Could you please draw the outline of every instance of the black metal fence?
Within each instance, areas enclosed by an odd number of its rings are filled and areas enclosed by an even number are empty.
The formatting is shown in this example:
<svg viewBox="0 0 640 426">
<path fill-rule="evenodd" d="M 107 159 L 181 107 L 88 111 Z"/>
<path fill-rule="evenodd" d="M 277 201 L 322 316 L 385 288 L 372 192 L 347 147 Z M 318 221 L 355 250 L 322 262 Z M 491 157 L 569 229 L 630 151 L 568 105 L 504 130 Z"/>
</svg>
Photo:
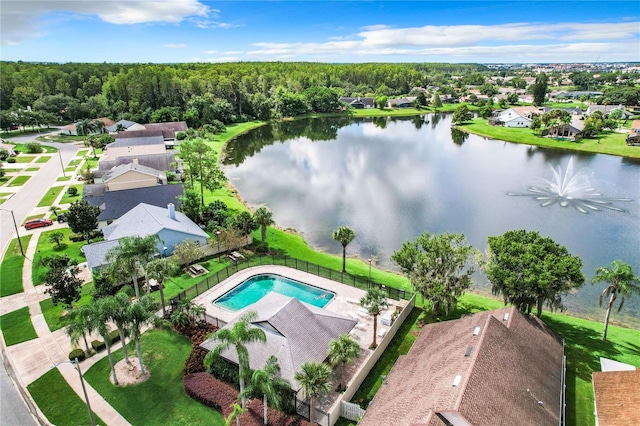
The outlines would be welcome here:
<svg viewBox="0 0 640 426">
<path fill-rule="evenodd" d="M 341 272 L 316 264 L 310 262 L 287 256 L 275 255 L 265 255 L 261 256 L 252 256 L 228 266 L 221 270 L 209 275 L 191 287 L 179 293 L 171 299 L 172 305 L 176 305 L 178 301 L 189 300 L 201 294 L 215 286 L 237 272 L 254 266 L 271 265 L 280 265 L 289 267 L 358 288 L 366 290 L 372 287 L 380 288 L 384 290 L 389 298 L 396 300 L 409 300 L 413 296 L 413 292 L 408 291 L 387 286 L 381 283 L 369 281 L 367 277 L 363 277 Z"/>
<path fill-rule="evenodd" d="M 308 402 L 295 398 L 296 409 L 296 413 L 301 416 L 307 419 L 310 419 L 310 405 Z M 315 407 L 314 424 L 318 424 L 321 426 L 329 426 L 329 415 L 323 411 Z"/>
</svg>

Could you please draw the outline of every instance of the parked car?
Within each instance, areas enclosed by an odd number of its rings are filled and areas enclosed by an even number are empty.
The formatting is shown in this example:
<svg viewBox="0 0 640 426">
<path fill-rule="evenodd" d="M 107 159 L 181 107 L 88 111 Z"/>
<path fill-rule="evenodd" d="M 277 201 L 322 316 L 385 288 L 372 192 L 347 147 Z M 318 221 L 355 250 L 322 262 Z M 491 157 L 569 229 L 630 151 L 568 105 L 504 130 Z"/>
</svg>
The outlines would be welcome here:
<svg viewBox="0 0 640 426">
<path fill-rule="evenodd" d="M 34 219 L 27 221 L 24 225 L 25 229 L 30 230 L 36 228 L 50 226 L 53 224 L 52 220 L 48 219 Z"/>
<path fill-rule="evenodd" d="M 65 214 L 61 213 L 59 215 L 58 213 L 57 219 L 58 223 L 62 223 L 66 222 L 66 218 Z"/>
</svg>

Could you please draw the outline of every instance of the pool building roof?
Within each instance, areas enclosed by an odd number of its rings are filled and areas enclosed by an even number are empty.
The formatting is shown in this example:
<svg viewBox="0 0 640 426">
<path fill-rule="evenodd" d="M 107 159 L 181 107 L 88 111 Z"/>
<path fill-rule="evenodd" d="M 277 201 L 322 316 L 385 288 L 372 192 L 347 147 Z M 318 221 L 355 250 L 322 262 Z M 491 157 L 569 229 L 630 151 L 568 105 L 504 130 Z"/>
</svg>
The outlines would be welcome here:
<svg viewBox="0 0 640 426">
<path fill-rule="evenodd" d="M 264 330 L 267 339 L 265 343 L 251 343 L 246 345 L 249 355 L 250 369 L 262 369 L 269 357 L 273 355 L 277 357 L 281 372 L 282 378 L 288 380 L 294 389 L 300 388 L 293 377 L 303 363 L 314 361 L 321 362 L 326 359 L 330 341 L 343 334 L 349 333 L 357 323 L 357 321 L 326 310 L 307 305 L 294 298 L 271 292 L 246 309 L 257 313 L 257 318 L 249 325 Z M 237 353 L 234 347 L 221 353 L 222 357 L 234 363 L 238 364 Z M 218 343 L 213 339 L 209 339 L 200 346 L 210 351 Z M 241 314 L 223 328 L 230 328 L 243 315 Z"/>
</svg>

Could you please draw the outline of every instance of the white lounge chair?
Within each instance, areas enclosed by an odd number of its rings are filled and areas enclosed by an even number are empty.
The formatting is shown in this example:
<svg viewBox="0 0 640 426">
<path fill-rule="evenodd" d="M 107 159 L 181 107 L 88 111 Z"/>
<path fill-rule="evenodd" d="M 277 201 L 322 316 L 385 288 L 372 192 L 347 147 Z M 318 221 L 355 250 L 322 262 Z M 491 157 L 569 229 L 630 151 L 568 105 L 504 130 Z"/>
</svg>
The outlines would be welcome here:
<svg viewBox="0 0 640 426">
<path fill-rule="evenodd" d="M 360 302 L 356 299 L 347 297 L 346 300 L 349 303 L 357 305 L 360 305 Z"/>
<path fill-rule="evenodd" d="M 389 329 L 383 328 L 382 328 L 378 330 L 377 336 L 381 338 L 383 338 L 386 334 L 388 330 Z"/>
<path fill-rule="evenodd" d="M 362 331 L 366 330 L 366 326 L 365 325 L 361 323 L 357 323 L 354 328 Z"/>
</svg>

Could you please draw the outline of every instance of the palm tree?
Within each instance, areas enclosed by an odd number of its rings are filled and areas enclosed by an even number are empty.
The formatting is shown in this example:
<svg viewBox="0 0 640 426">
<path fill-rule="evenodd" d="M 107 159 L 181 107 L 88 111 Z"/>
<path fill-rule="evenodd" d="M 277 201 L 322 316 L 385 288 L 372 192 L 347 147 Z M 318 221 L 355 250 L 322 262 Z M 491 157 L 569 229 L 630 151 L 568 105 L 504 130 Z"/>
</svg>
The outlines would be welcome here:
<svg viewBox="0 0 640 426">
<path fill-rule="evenodd" d="M 178 269 L 178 265 L 166 258 L 156 259 L 149 262 L 145 265 L 145 273 L 149 279 L 154 279 L 158 282 L 161 301 L 163 319 L 166 315 L 166 307 L 163 288 L 163 283 L 167 277 L 174 276 Z"/>
<path fill-rule="evenodd" d="M 109 296 L 105 298 L 106 300 L 104 303 L 109 305 L 109 311 L 111 315 L 110 319 L 116 326 L 118 330 L 121 344 L 125 361 L 129 365 L 131 365 L 129 358 L 126 342 L 126 338 L 131 324 L 128 315 L 128 310 L 131 305 L 131 298 L 124 293 L 120 292 L 113 296 Z"/>
<path fill-rule="evenodd" d="M 249 311 L 241 316 L 239 320 L 235 322 L 231 328 L 223 328 L 214 333 L 210 334 L 206 339 L 210 338 L 219 343 L 204 357 L 204 363 L 205 367 L 210 368 L 213 363 L 221 353 L 234 346 L 237 352 L 238 358 L 239 375 L 240 393 L 242 397 L 242 408 L 246 408 L 245 383 L 245 371 L 249 371 L 249 354 L 245 345 L 249 343 L 258 342 L 266 343 L 266 334 L 262 329 L 251 327 L 250 323 L 258 317 L 256 311 Z"/>
<path fill-rule="evenodd" d="M 157 244 L 159 240 L 157 235 L 150 235 L 143 238 L 138 236 L 132 237 L 124 237 L 119 239 L 118 246 L 109 249 L 106 254 L 106 260 L 111 263 L 114 271 L 121 271 L 129 274 L 132 279 L 135 291 L 136 298 L 140 298 L 138 283 L 138 274 L 140 265 L 148 263 L 157 251 Z"/>
<path fill-rule="evenodd" d="M 266 242 L 267 227 L 274 224 L 272 212 L 265 207 L 259 207 L 254 213 L 253 218 L 260 227 L 261 225 L 261 233 L 262 243 Z"/>
<path fill-rule="evenodd" d="M 385 292 L 379 288 L 375 287 L 371 287 L 367 292 L 365 296 L 360 300 L 360 304 L 367 309 L 368 313 L 373 316 L 373 342 L 371 348 L 376 348 L 377 346 L 376 338 L 377 334 L 377 317 L 382 311 L 388 307 L 388 304 Z"/>
<path fill-rule="evenodd" d="M 86 337 L 86 335 L 94 331 L 95 327 L 95 322 L 93 319 L 94 311 L 91 305 L 82 305 L 70 310 L 68 317 L 69 321 L 65 329 L 66 333 L 70 338 L 72 345 L 76 345 L 81 337 L 83 339 L 87 356 L 89 355 L 90 349 Z"/>
<path fill-rule="evenodd" d="M 155 311 L 157 307 L 155 300 L 150 295 L 144 295 L 134 303 L 131 304 L 127 310 L 127 314 L 130 325 L 130 331 L 135 343 L 141 374 L 145 374 L 141 351 L 140 339 L 142 332 L 142 328 L 146 325 L 151 324 L 156 318 Z"/>
<path fill-rule="evenodd" d="M 341 380 L 340 387 L 342 390 L 346 390 L 346 383 L 345 376 L 346 364 L 351 362 L 359 356 L 360 352 L 360 345 L 347 334 L 343 334 L 330 342 L 328 354 L 330 362 L 334 366 L 338 364 L 342 364 L 341 373 Z"/>
<path fill-rule="evenodd" d="M 110 365 L 114 386 L 119 384 L 117 378 L 113 357 L 111 351 L 111 344 L 109 334 L 108 324 L 110 323 L 112 316 L 112 305 L 108 298 L 97 299 L 92 305 L 90 305 L 93 310 L 91 317 L 93 320 L 93 326 L 103 338 L 105 345 Z"/>
<path fill-rule="evenodd" d="M 328 393 L 331 389 L 331 376 L 332 372 L 330 367 L 324 363 L 314 362 L 307 362 L 301 365 L 301 370 L 295 373 L 294 378 L 302 387 L 309 398 L 310 396 L 310 411 L 309 415 L 311 424 L 314 425 L 315 403 L 315 398 L 324 393 Z"/>
<path fill-rule="evenodd" d="M 333 239 L 337 241 L 341 244 L 343 249 L 343 253 L 342 272 L 346 272 L 346 248 L 349 243 L 355 238 L 355 232 L 347 227 L 340 227 L 333 232 Z"/>
<path fill-rule="evenodd" d="M 258 393 L 263 393 L 263 404 L 264 410 L 263 417 L 265 426 L 268 424 L 268 400 L 274 408 L 279 411 L 281 404 L 281 396 L 277 391 L 278 387 L 289 383 L 280 377 L 280 366 L 279 368 L 277 357 L 272 355 L 267 360 L 264 369 L 258 369 L 253 372 L 250 383 L 245 392 L 250 395 Z"/>
<path fill-rule="evenodd" d="M 243 413 L 247 411 L 246 408 L 242 408 L 241 406 L 236 403 L 235 402 L 232 406 L 233 410 L 225 420 L 225 426 L 231 426 L 235 420 L 237 426 L 240 426 L 240 418 Z"/>
<path fill-rule="evenodd" d="M 611 268 L 603 267 L 596 268 L 596 276 L 592 279 L 592 283 L 603 281 L 609 284 L 602 292 L 599 299 L 599 305 L 602 306 L 603 298 L 609 297 L 604 323 L 604 327 L 602 340 L 606 341 L 607 332 L 611 309 L 619 294 L 621 297 L 618 312 L 622 309 L 624 302 L 625 296 L 630 296 L 634 293 L 640 294 L 640 277 L 635 275 L 632 270 L 631 266 L 620 260 L 614 260 L 611 264 Z"/>
<path fill-rule="evenodd" d="M 59 210 L 59 207 L 55 206 L 52 206 L 49 208 L 49 212 L 50 211 L 54 214 L 57 219 L 58 217 L 57 211 Z"/>
<path fill-rule="evenodd" d="M 61 246 L 61 243 L 64 239 L 64 234 L 60 231 L 56 231 L 54 232 L 53 232 L 49 235 L 48 240 L 51 243 L 55 243 L 58 248 L 62 247 Z"/>
</svg>

